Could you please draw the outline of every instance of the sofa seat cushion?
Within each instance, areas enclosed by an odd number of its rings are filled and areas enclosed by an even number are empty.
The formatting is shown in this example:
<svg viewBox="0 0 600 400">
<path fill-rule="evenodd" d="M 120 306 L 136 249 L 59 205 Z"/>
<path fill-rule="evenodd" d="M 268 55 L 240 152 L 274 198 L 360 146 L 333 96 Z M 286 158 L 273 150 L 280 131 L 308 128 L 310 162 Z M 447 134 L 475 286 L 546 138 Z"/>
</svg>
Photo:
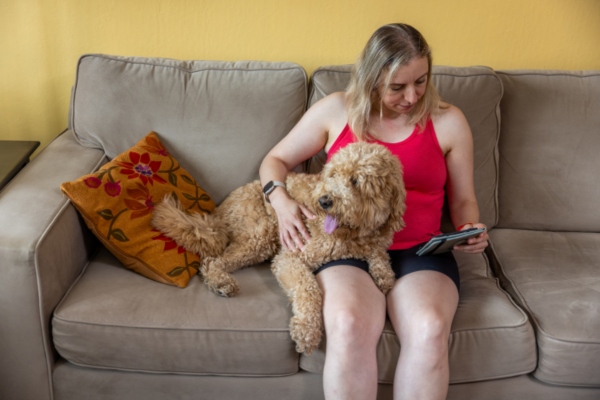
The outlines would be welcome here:
<svg viewBox="0 0 600 400">
<path fill-rule="evenodd" d="M 494 251 L 499 262 L 499 272 L 507 289 L 526 311 L 530 314 L 537 336 L 539 363 L 534 375 L 538 379 L 548 383 L 565 385 L 600 386 L 600 263 L 600 233 L 555 232 L 506 229 L 495 229 L 490 232 Z"/>
<path fill-rule="evenodd" d="M 57 308 L 52 322 L 54 343 L 61 356 L 74 364 L 91 367 L 150 372 L 255 376 L 276 376 L 296 373 L 298 369 L 298 356 L 288 330 L 291 314 L 286 297 L 266 264 L 235 272 L 242 291 L 234 298 L 222 298 L 211 292 L 200 278 L 192 279 L 187 288 L 182 289 L 154 282 L 125 269 L 119 261 L 103 247 Z"/>
<path fill-rule="evenodd" d="M 534 370 L 536 363 L 536 350 L 534 333 L 527 316 L 500 287 L 498 280 L 491 276 L 486 257 L 482 255 L 476 256 L 455 253 L 461 274 L 460 300 L 451 331 L 449 355 L 450 363 L 450 383 L 473 382 L 522 375 Z M 396 364 L 402 347 L 388 319 L 377 348 L 379 382 L 384 383 L 393 383 Z M 322 343 L 319 349 L 309 356 L 301 355 L 300 367 L 306 371 L 322 373 L 324 364 L 326 343 Z"/>
</svg>

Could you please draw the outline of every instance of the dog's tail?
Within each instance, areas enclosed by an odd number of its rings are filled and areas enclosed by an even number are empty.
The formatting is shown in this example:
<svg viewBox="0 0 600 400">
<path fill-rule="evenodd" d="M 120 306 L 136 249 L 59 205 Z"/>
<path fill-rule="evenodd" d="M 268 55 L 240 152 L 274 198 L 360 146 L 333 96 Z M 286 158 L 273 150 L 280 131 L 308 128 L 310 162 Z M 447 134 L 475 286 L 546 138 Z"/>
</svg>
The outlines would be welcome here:
<svg viewBox="0 0 600 400">
<path fill-rule="evenodd" d="M 162 202 L 155 206 L 153 214 L 152 225 L 167 236 L 173 239 L 180 246 L 203 257 L 214 257 L 220 255 L 224 250 L 228 243 L 228 239 L 224 225 L 217 219 L 208 214 L 194 213 L 189 214 L 182 210 L 177 201 L 173 197 L 166 195 Z"/>
</svg>

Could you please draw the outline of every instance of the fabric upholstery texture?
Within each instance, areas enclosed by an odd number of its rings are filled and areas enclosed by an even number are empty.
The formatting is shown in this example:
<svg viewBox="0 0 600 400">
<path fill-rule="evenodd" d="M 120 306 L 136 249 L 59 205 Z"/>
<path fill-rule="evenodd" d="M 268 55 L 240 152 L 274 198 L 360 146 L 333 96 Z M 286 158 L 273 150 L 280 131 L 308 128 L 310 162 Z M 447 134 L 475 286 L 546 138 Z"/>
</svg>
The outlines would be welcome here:
<svg viewBox="0 0 600 400">
<path fill-rule="evenodd" d="M 145 279 L 124 269 L 120 262 L 105 249 L 101 250 L 55 312 L 53 323 L 54 344 L 63 358 L 75 364 L 100 368 L 147 372 L 255 376 L 278 376 L 298 372 L 298 356 L 288 330 L 291 314 L 286 297 L 267 264 L 245 269 L 234 273 L 241 290 L 237 296 L 230 298 L 217 297 L 200 279 L 193 279 L 187 288 L 182 290 Z"/>
<path fill-rule="evenodd" d="M 524 229 L 598 232 L 600 217 L 597 207 L 600 196 L 599 185 L 595 184 L 600 166 L 598 151 L 600 144 L 598 129 L 600 122 L 600 72 L 596 71 L 499 71 L 498 74 L 506 90 L 501 103 L 502 113 L 502 131 L 499 144 L 500 160 L 500 179 L 498 188 L 500 207 L 499 227 Z"/>
<path fill-rule="evenodd" d="M 505 286 L 524 309 L 529 313 L 536 328 L 539 360 L 534 376 L 541 381 L 554 384 L 592 386 L 600 387 L 599 373 L 600 369 L 600 277 L 600 266 L 597 261 L 600 247 L 600 233 L 552 232 L 506 229 L 495 229 L 490 234 Z"/>
<path fill-rule="evenodd" d="M 56 359 L 49 328 L 52 312 L 80 272 L 97 246 L 97 241 L 82 223 L 78 214 L 58 188 L 62 182 L 92 171 L 105 161 L 103 152 L 92 149 L 83 149 L 74 139 L 72 132 L 65 132 L 52 142 L 22 170 L 0 193 L 0 268 L 3 277 L 0 281 L 0 355 L 0 399 L 45 399 L 52 391 L 51 383 L 48 379 Z M 26 386 L 22 382 L 36 382 Z"/>
<path fill-rule="evenodd" d="M 498 264 L 496 269 L 510 293 L 529 314 L 536 329 L 539 360 L 534 376 L 541 381 L 561 385 L 600 386 L 600 271 L 597 260 L 600 255 L 599 215 L 597 211 L 598 197 L 597 172 L 600 168 L 598 128 L 600 124 L 600 73 L 596 71 L 523 71 L 498 71 L 505 90 L 502 102 L 502 126 L 499 144 L 500 163 L 499 200 L 499 229 L 489 232 Z"/>
<path fill-rule="evenodd" d="M 100 55 L 86 55 L 79 60 L 71 105 L 70 125 L 82 145 L 97 148 L 102 148 L 111 159 L 134 145 L 142 136 L 151 131 L 157 132 L 170 152 L 213 198 L 217 204 L 234 189 L 257 178 L 260 163 L 268 151 L 291 130 L 305 110 L 307 98 L 307 79 L 305 71 L 298 64 L 250 61 L 230 62 L 204 61 L 184 61 L 154 58 L 121 57 Z"/>
<path fill-rule="evenodd" d="M 297 399 L 319 400 L 324 398 L 322 387 L 322 375 L 302 371 L 293 375 L 281 377 L 240 377 L 198 376 L 167 374 L 149 374 L 82 368 L 62 361 L 58 363 L 54 375 L 56 398 L 63 400 L 78 400 L 82 399 L 99 400 L 161 400 L 172 397 L 175 388 L 180 397 L 186 399 L 211 400 L 218 398 L 230 400 L 243 400 L 254 398 L 262 400 Z M 527 399 L 562 400 L 568 399 L 587 400 L 597 400 L 599 391 L 591 388 L 575 388 L 545 384 L 526 374 L 519 377 L 450 385 L 447 400 L 483 399 L 488 400 Z M 377 400 L 392 399 L 393 385 L 379 384 L 377 396 Z"/>
<path fill-rule="evenodd" d="M 177 245 L 174 241 L 152 227 L 151 222 L 154 206 L 166 196 L 175 197 L 185 211 L 204 213 L 210 212 L 215 206 L 213 200 L 179 164 L 163 145 L 155 132 L 151 132 L 140 140 L 137 144 L 103 166 L 96 172 L 81 177 L 75 181 L 62 183 L 61 189 L 82 215 L 87 225 L 102 243 L 127 267 L 153 280 L 183 288 L 198 271 L 200 264 L 199 256 Z"/>
</svg>

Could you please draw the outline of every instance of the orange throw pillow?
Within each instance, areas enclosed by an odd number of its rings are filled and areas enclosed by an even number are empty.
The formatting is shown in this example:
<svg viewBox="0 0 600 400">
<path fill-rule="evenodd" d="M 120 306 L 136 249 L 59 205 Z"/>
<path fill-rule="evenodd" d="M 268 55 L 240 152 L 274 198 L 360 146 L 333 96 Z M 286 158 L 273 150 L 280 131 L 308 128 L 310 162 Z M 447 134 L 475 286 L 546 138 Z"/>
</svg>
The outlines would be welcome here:
<svg viewBox="0 0 600 400">
<path fill-rule="evenodd" d="M 199 256 L 186 250 L 151 226 L 152 213 L 155 205 L 167 195 L 175 196 L 184 209 L 193 212 L 211 212 L 215 206 L 214 201 L 179 164 L 163 146 L 155 132 L 151 132 L 133 147 L 106 164 L 96 172 L 82 177 L 72 182 L 63 183 L 60 188 L 82 215 L 87 225 L 109 251 L 117 257 L 125 266 L 152 280 L 184 288 L 198 271 L 200 264 Z"/>
</svg>

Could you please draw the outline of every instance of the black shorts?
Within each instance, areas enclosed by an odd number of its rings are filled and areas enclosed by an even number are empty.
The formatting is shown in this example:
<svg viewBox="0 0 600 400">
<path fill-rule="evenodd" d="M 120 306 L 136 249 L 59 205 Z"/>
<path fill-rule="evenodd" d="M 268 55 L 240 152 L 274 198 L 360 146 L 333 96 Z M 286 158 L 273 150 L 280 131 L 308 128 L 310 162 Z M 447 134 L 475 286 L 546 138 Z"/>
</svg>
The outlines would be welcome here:
<svg viewBox="0 0 600 400">
<path fill-rule="evenodd" d="M 396 280 L 412 272 L 428 270 L 433 271 L 437 271 L 449 277 L 455 284 L 458 290 L 460 290 L 460 278 L 457 264 L 452 252 L 447 252 L 439 254 L 431 254 L 420 256 L 415 254 L 422 245 L 421 244 L 405 250 L 387 250 L 390 256 L 392 268 L 395 274 Z M 327 268 L 338 265 L 348 265 L 356 267 L 368 272 L 369 266 L 366 261 L 358 259 L 345 259 L 341 260 L 335 260 L 322 265 L 312 273 L 316 274 Z"/>
</svg>

